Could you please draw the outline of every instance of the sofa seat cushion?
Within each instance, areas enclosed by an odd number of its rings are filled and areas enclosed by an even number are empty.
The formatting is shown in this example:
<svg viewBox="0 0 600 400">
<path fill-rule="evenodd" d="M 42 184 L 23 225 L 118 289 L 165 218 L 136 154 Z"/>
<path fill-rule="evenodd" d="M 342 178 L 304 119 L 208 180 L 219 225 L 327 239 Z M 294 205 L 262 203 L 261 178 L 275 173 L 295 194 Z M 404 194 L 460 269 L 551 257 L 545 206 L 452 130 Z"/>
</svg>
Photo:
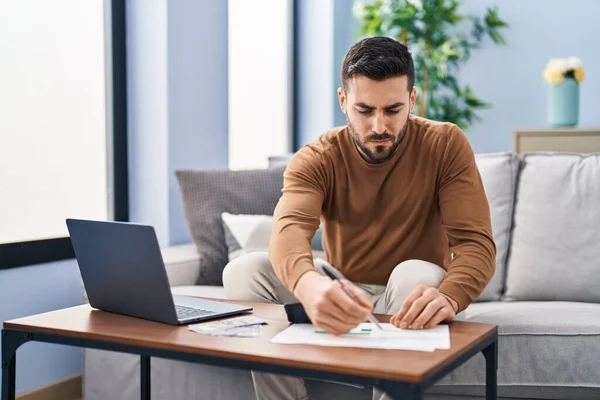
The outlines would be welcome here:
<svg viewBox="0 0 600 400">
<path fill-rule="evenodd" d="M 569 302 L 491 302 L 471 304 L 465 311 L 465 321 L 492 323 L 499 326 L 498 372 L 498 386 L 529 387 L 540 386 L 562 388 L 556 391 L 565 399 L 564 389 L 579 388 L 597 389 L 596 396 L 600 397 L 600 369 L 596 367 L 600 356 L 600 304 Z M 481 394 L 485 383 L 485 361 L 482 355 L 471 359 L 439 382 L 434 391 L 448 392 L 450 387 L 457 389 L 468 387 L 478 387 Z"/>
<path fill-rule="evenodd" d="M 490 303 L 478 303 L 470 305 L 465 312 L 465 319 L 469 321 L 493 323 L 499 326 L 499 335 L 596 335 L 600 335 L 600 304 L 572 302 L 492 302 Z"/>
<path fill-rule="evenodd" d="M 187 286 L 179 286 L 171 288 L 173 294 L 189 296 L 194 297 L 203 297 L 219 299 L 226 299 L 225 291 L 223 286 L 196 285 L 191 285 Z"/>
</svg>

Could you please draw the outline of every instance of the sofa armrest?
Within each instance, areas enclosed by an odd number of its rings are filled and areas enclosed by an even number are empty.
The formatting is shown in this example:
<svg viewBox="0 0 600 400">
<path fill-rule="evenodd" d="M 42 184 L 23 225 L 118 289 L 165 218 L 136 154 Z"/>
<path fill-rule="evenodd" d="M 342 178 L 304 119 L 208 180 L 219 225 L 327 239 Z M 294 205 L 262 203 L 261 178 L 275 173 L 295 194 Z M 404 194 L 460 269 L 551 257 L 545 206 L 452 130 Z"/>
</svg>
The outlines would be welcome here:
<svg viewBox="0 0 600 400">
<path fill-rule="evenodd" d="M 171 246 L 162 248 L 161 250 L 169 281 L 171 287 L 186 285 L 195 285 L 199 277 L 200 269 L 200 258 L 194 243 Z"/>
</svg>

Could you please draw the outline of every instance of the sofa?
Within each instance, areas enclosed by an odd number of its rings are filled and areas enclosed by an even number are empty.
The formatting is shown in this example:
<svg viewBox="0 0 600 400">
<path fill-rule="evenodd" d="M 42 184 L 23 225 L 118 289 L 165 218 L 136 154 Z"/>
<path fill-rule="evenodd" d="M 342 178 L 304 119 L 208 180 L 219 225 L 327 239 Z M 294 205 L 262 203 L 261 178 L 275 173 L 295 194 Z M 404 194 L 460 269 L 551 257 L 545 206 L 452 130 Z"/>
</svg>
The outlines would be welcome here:
<svg viewBox="0 0 600 400">
<path fill-rule="evenodd" d="M 477 164 L 483 180 L 490 207 L 497 254 L 495 275 L 479 298 L 464 311 L 464 318 L 469 321 L 493 323 L 499 326 L 498 392 L 500 399 L 600 399 L 600 154 L 573 154 L 545 152 L 526 154 L 504 153 L 476 154 Z M 256 214 L 268 214 L 276 202 L 286 159 L 272 159 L 270 168 L 262 171 L 177 171 L 186 217 L 193 241 L 163 249 L 163 256 L 173 293 L 218 298 L 226 297 L 218 276 L 227 260 L 227 245 L 217 220 L 220 212 Z M 221 400 L 254 398 L 251 374 L 247 371 L 157 359 L 152 361 L 152 398 L 175 400 Z M 139 361 L 136 356 L 96 350 L 84 350 L 83 392 L 85 400 L 139 399 Z M 483 356 L 476 356 L 445 377 L 426 392 L 426 399 L 467 399 L 484 398 L 485 366 Z M 306 380 L 310 399 L 371 399 L 371 389 L 320 381 Z M 220 255 L 209 254 L 213 248 L 219 248 Z M 213 222 L 200 221 L 213 214 Z M 256 204 L 245 207 L 246 200 Z"/>
</svg>

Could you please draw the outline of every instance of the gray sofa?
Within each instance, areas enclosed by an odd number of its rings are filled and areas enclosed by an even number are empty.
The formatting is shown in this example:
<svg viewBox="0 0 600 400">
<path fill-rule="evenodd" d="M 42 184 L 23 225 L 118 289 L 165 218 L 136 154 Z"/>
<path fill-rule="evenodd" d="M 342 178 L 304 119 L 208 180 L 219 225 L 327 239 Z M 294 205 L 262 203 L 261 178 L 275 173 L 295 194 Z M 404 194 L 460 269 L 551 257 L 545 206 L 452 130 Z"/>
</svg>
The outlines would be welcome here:
<svg viewBox="0 0 600 400">
<path fill-rule="evenodd" d="M 495 323 L 500 327 L 498 381 L 500 398 L 563 399 L 600 399 L 600 155 L 542 153 L 525 155 L 498 153 L 477 155 L 477 160 L 491 208 L 493 228 L 497 247 L 497 267 L 494 277 L 478 300 L 465 311 L 466 320 Z M 254 398 L 250 374 L 246 371 L 197 365 L 167 360 L 152 360 L 152 399 L 186 400 L 195 399 L 217 400 Z M 84 400 L 139 399 L 139 368 L 137 356 L 86 349 L 84 364 Z M 204 269 L 212 268 L 201 259 L 208 256 L 201 245 L 192 243 L 163 249 L 163 253 L 173 293 L 224 298 L 223 288 Z M 473 358 L 427 391 L 426 399 L 470 399 L 483 397 L 485 377 L 484 358 L 480 356 Z M 310 399 L 371 399 L 371 389 L 308 380 Z M 188 223 L 195 241 L 200 237 L 190 207 L 201 207 L 200 189 L 186 190 L 186 182 L 181 182 Z"/>
</svg>

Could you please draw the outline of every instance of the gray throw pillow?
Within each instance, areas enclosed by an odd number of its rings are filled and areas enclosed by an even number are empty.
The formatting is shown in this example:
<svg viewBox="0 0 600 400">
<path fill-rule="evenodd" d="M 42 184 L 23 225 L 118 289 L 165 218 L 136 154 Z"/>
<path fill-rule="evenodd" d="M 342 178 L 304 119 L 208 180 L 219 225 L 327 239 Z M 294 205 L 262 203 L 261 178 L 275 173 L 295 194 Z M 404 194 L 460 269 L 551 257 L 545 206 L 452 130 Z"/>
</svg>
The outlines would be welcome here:
<svg viewBox="0 0 600 400">
<path fill-rule="evenodd" d="M 541 153 L 524 156 L 524 165 L 519 178 L 512 239 L 508 265 L 505 299 L 527 301 L 571 301 L 600 303 L 600 154 L 581 154 Z"/>
<path fill-rule="evenodd" d="M 200 274 L 198 284 L 209 285 L 222 285 L 222 271 L 228 261 L 228 255 L 221 213 L 243 214 L 272 215 L 281 195 L 281 191 L 283 187 L 283 174 L 285 167 L 255 170 L 223 171 L 199 171 L 185 170 L 175 171 L 181 193 L 186 221 L 194 243 L 201 258 Z"/>
</svg>

